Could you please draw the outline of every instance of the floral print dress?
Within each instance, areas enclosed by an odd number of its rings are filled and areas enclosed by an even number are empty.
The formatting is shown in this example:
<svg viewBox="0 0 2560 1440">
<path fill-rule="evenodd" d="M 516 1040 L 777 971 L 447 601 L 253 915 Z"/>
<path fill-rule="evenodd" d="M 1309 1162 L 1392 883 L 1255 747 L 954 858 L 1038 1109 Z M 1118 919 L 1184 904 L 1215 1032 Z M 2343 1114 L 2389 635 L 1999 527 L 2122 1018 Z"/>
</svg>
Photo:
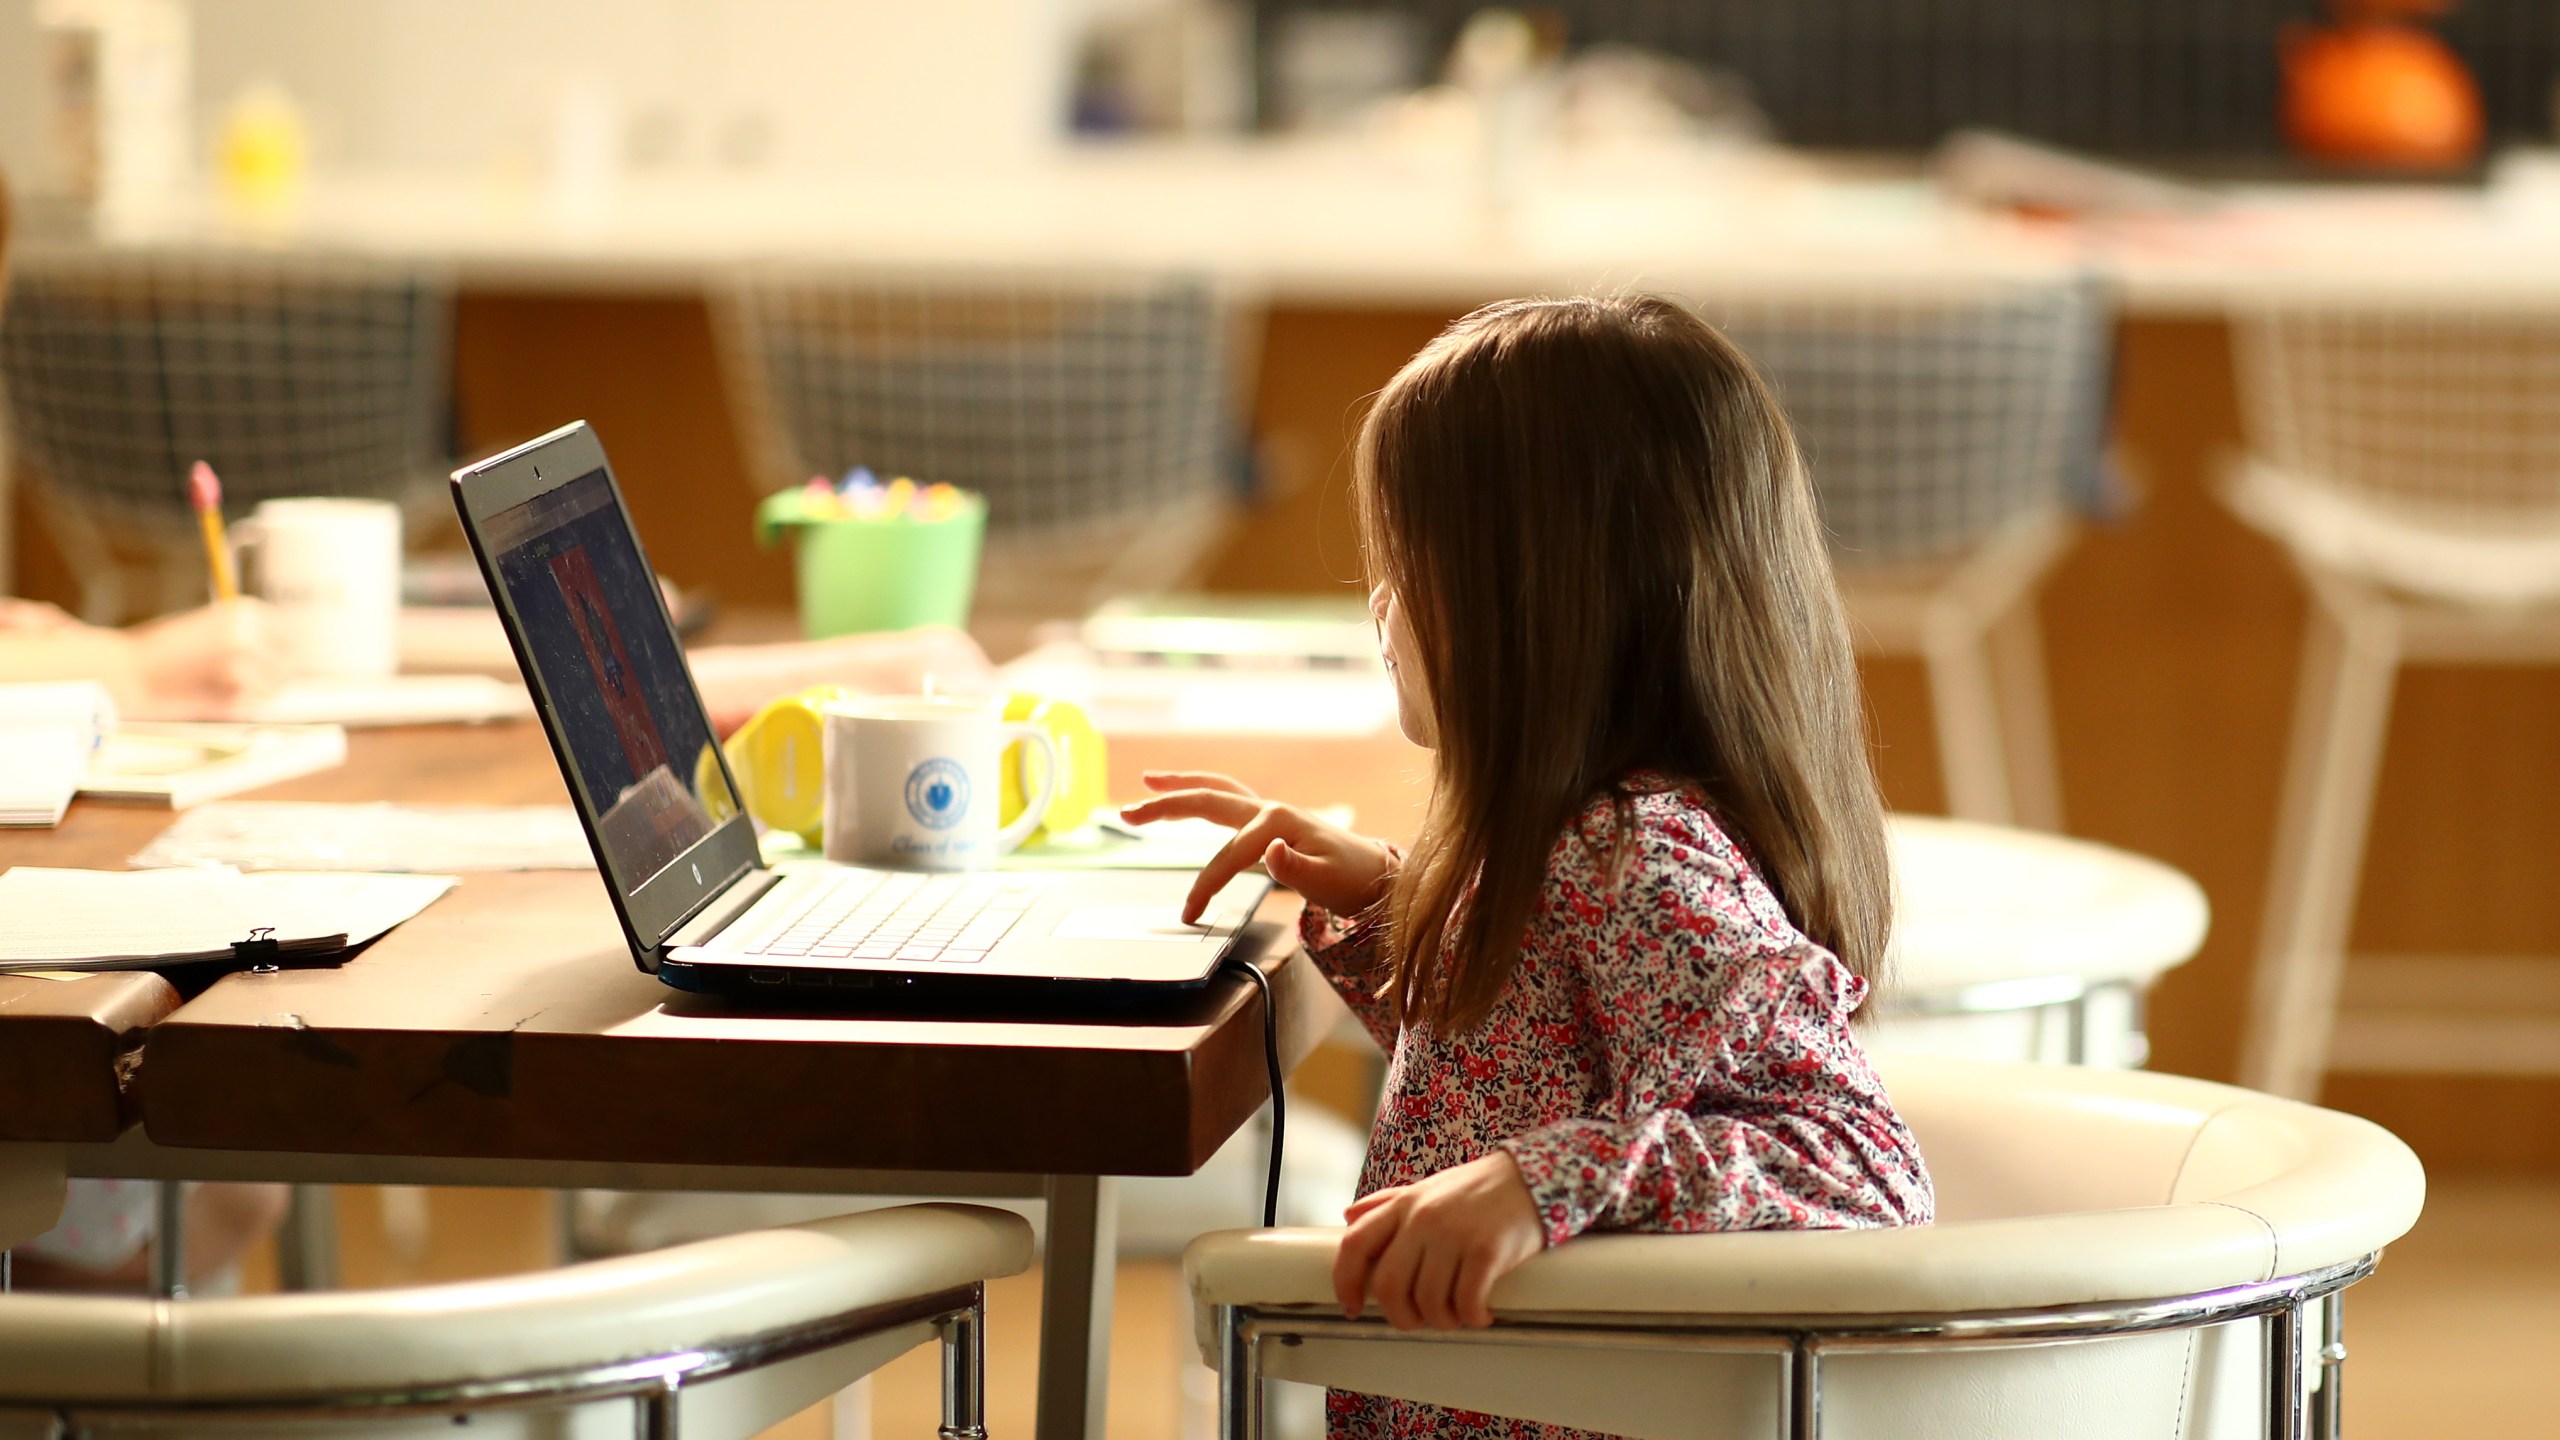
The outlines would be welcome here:
<svg viewBox="0 0 2560 1440">
<path fill-rule="evenodd" d="M 1934 1196 L 1913 1136 L 1898 1118 L 1849 1027 L 1867 984 L 1798 931 L 1695 786 L 1641 771 L 1581 812 L 1551 853 L 1542 900 L 1505 993 L 1477 1031 L 1452 1037 L 1401 1024 L 1376 989 L 1382 959 L 1373 924 L 1308 908 L 1301 926 L 1313 958 L 1392 1058 L 1359 1192 L 1404 1185 L 1503 1148 L 1526 1179 L 1551 1247 L 1589 1230 L 1689 1232 L 1775 1228 L 1839 1228 L 1928 1223 Z M 1337 1439 L 1577 1440 L 1577 1431 L 1338 1391 L 1329 1395 L 1329 1434 Z M 1619 800 L 1630 804 L 1634 833 L 1613 876 Z"/>
</svg>

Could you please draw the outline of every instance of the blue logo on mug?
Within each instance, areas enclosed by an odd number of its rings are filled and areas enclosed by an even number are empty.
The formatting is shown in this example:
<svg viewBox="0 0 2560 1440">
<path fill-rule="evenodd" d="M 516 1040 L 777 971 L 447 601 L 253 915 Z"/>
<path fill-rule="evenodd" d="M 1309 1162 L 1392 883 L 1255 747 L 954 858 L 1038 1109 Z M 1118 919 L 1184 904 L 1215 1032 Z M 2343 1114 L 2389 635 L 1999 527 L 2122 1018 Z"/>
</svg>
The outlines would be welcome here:
<svg viewBox="0 0 2560 1440">
<path fill-rule="evenodd" d="M 936 758 L 923 761 L 911 771 L 904 788 L 905 803 L 910 814 L 918 823 L 931 830 L 945 830 L 957 826 L 966 815 L 970 798 L 970 784 L 966 770 L 951 759 Z"/>
</svg>

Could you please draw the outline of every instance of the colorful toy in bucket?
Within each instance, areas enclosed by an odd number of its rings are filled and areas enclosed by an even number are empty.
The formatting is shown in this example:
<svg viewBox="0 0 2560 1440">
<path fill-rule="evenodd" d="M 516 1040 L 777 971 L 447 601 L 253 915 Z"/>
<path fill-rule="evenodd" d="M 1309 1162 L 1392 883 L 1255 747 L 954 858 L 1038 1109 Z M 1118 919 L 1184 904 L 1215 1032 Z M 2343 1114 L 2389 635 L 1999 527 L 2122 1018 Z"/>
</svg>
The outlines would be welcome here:
<svg viewBox="0 0 2560 1440">
<path fill-rule="evenodd" d="M 751 816 L 767 828 L 794 833 L 813 849 L 823 847 L 824 755 L 824 711 L 827 704 L 854 697 L 847 688 L 822 684 L 770 702 L 727 740 L 725 750 Z M 1104 802 L 1107 771 L 1103 740 L 1079 706 L 1030 695 L 1007 696 L 1003 718 L 1040 725 L 1054 740 L 1064 769 L 1038 833 L 1063 833 L 1083 826 Z M 1019 741 L 1005 748 L 1000 786 L 999 824 L 1011 825 L 1026 805 L 1025 766 L 1039 763 Z"/>
<path fill-rule="evenodd" d="M 968 619 L 987 512 L 981 496 L 943 484 L 919 485 L 903 477 L 883 484 L 859 467 L 834 486 L 817 477 L 803 487 L 771 495 L 756 508 L 758 542 L 771 546 L 788 533 L 795 541 L 799 606 L 804 633 L 813 638 L 934 625 L 964 626 Z"/>
</svg>

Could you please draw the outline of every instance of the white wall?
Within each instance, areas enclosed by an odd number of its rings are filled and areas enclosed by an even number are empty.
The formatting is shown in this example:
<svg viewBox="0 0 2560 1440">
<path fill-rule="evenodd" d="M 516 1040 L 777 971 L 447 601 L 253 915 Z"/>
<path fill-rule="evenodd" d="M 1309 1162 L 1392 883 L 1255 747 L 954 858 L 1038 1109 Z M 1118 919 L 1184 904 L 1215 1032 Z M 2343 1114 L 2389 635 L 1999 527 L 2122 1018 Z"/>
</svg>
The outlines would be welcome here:
<svg viewBox="0 0 2560 1440">
<path fill-rule="evenodd" d="M 638 149 L 671 166 L 713 168 L 741 150 L 778 169 L 1007 160 L 1037 153 L 1056 141 L 1065 107 L 1073 33 L 1095 0 L 194 0 L 200 151 L 223 105 L 259 79 L 279 83 L 303 105 L 311 124 L 315 164 L 327 168 L 505 169 L 548 165 L 558 122 L 560 89 L 576 77 L 606 92 Z M 0 163 L 22 176 L 43 159 L 40 53 L 31 0 L 0 0 Z"/>
</svg>

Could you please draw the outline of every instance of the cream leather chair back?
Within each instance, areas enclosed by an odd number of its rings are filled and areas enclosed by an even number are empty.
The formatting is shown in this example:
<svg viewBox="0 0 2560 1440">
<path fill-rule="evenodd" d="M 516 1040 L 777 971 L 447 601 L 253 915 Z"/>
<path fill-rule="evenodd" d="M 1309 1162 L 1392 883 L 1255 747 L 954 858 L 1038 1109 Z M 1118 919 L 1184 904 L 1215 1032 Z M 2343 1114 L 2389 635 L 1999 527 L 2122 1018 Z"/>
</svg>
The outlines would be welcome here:
<svg viewBox="0 0 2560 1440">
<path fill-rule="evenodd" d="M 2203 1081 L 2138 1072 L 1887 1057 L 1879 1063 L 1938 1180 L 1942 1219 L 1931 1227 L 1861 1231 L 1589 1236 L 1531 1261 L 1496 1287 L 1497 1326 L 1486 1332 L 1399 1334 L 1373 1318 L 1345 1322 L 1331 1306 L 1329 1274 L 1339 1230 L 1231 1232 L 1197 1241 L 1186 1258 L 1206 1355 L 1223 1373 L 1228 1436 L 1258 1436 L 1258 1376 L 1324 1384 L 1655 1440 L 1861 1440 L 1940 1435 L 1992 1440 L 2335 1437 L 2339 1426 L 2340 1296 L 2417 1217 L 2424 1180 L 2413 1154 L 2385 1131 L 2355 1118 Z"/>
<path fill-rule="evenodd" d="M 983 1282 L 1025 1270 L 1032 1255 L 1030 1227 L 1013 1214 L 967 1205 L 910 1205 L 501 1279 L 419 1288 L 168 1302 L 134 1298 L 21 1294 L 0 1296 L 0 1438 L 97 1431 L 149 1437 L 452 1433 L 467 1419 L 471 1436 L 631 1435 L 647 1440 L 755 1435 L 922 1343 L 943 1345 L 945 1437 L 983 1440 Z"/>
</svg>

